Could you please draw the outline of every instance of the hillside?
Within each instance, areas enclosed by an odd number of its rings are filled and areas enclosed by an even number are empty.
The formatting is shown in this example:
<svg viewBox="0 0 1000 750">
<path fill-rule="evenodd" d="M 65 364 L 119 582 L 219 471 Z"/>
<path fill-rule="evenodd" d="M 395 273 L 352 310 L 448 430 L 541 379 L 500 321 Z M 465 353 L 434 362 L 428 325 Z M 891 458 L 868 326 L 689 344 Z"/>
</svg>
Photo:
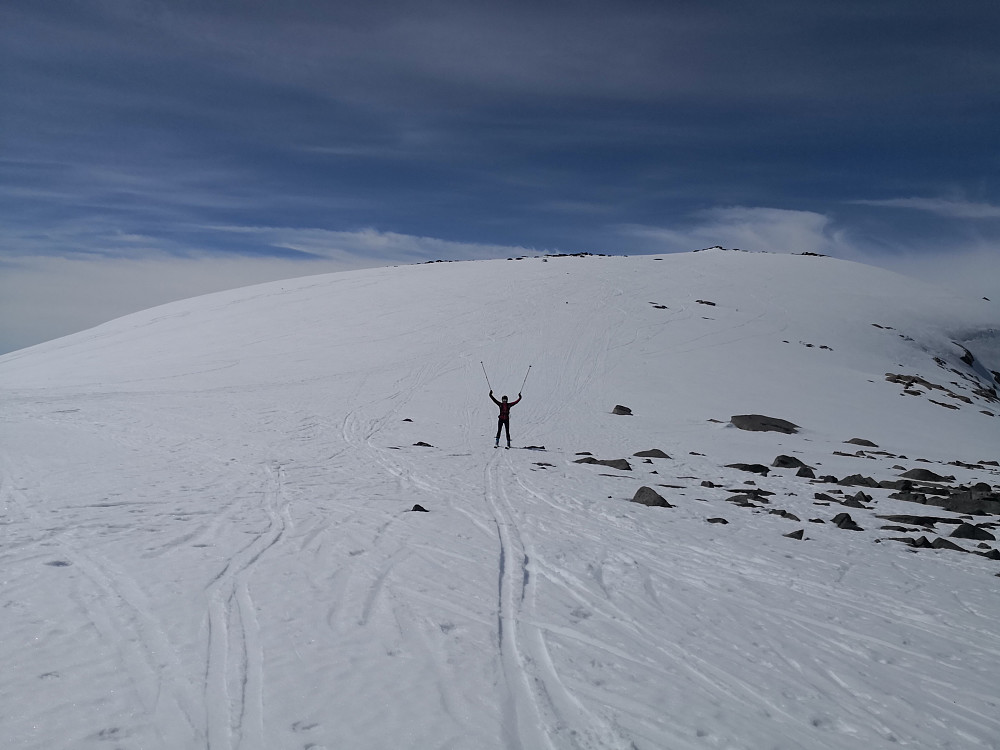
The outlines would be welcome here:
<svg viewBox="0 0 1000 750">
<path fill-rule="evenodd" d="M 961 299 L 888 272 L 831 258 L 712 251 L 657 257 L 553 257 L 386 268 L 271 283 L 165 305 L 0 358 L 3 432 L 0 460 L 4 586 L 0 605 L 0 739 L 13 748 L 718 748 L 1000 748 L 1000 602 L 996 597 L 998 493 L 998 302 Z M 515 398 L 530 365 L 523 401 L 512 410 L 513 451 L 493 449 L 497 408 L 488 400 L 484 366 L 497 393 Z M 730 418 L 749 413 L 787 420 L 800 428 L 792 434 L 739 430 Z M 648 507 L 630 501 L 643 485 L 674 507 Z M 950 536 L 965 525 L 979 530 L 977 539 Z M 653 448 L 669 457 L 636 457 Z"/>
</svg>

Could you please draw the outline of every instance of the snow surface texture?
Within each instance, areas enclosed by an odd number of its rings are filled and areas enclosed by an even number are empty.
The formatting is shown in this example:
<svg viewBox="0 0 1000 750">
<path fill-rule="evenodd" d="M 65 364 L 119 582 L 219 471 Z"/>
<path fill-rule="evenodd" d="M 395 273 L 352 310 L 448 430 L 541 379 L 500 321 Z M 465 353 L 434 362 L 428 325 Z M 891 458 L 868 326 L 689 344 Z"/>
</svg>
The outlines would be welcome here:
<svg viewBox="0 0 1000 750">
<path fill-rule="evenodd" d="M 0 445 L 0 744 L 5 748 L 313 748 L 638 748 L 1000 748 L 1000 563 L 977 554 L 907 547 L 874 514 L 951 513 L 889 498 L 890 490 L 865 488 L 871 503 L 848 510 L 863 532 L 830 523 L 843 506 L 817 504 L 813 494 L 833 488 L 776 468 L 764 477 L 726 466 L 796 456 L 820 474 L 897 479 L 903 469 L 926 467 L 965 482 L 997 484 L 998 404 L 989 399 L 990 360 L 962 363 L 963 351 L 996 351 L 997 302 L 958 299 L 888 272 L 827 258 L 712 251 L 664 257 L 552 257 L 379 269 L 273 283 L 174 303 L 0 358 L 2 441 Z M 488 400 L 481 360 L 497 393 L 515 398 L 529 363 L 532 371 L 510 421 L 516 450 L 493 449 L 497 408 Z M 742 431 L 729 417 L 756 412 L 800 425 L 797 434 Z M 650 507 L 628 502 L 645 484 L 675 507 Z M 585 451 L 600 460 L 627 458 L 631 470 L 575 463 Z M 904 387 L 885 374 L 918 375 L 943 390 Z M 746 508 L 726 500 L 754 488 L 773 493 Z M 994 544 L 952 539 L 969 552 L 996 548 Z M 871 440 L 882 452 L 843 443 L 854 436 Z M 632 454 L 655 447 L 672 457 L 643 459 Z"/>
</svg>

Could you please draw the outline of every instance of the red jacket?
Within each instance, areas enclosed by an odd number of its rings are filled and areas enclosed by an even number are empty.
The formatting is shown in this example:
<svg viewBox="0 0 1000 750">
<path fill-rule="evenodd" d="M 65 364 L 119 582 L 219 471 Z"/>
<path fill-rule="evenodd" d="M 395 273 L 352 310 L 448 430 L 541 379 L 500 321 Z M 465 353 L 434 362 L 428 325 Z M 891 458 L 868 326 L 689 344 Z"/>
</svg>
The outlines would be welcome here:
<svg viewBox="0 0 1000 750">
<path fill-rule="evenodd" d="M 521 400 L 520 393 L 518 399 L 512 402 L 502 402 L 497 400 L 491 393 L 490 398 L 500 407 L 499 419 L 505 421 L 509 419 L 510 408 L 515 405 Z"/>
</svg>

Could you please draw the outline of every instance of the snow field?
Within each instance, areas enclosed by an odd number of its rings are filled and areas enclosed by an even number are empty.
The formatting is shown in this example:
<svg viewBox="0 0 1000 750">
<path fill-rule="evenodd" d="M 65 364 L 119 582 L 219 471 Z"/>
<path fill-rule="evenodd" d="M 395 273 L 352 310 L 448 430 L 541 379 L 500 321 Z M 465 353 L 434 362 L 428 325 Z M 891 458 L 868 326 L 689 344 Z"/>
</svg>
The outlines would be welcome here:
<svg viewBox="0 0 1000 750">
<path fill-rule="evenodd" d="M 0 359 L 4 430 L 0 451 L 3 589 L 0 595 L 0 739 L 11 748 L 714 748 L 1000 748 L 1000 637 L 994 561 L 950 551 L 911 550 L 886 538 L 870 513 L 850 511 L 866 531 L 841 531 L 828 522 L 841 508 L 814 505 L 816 487 L 785 469 L 761 477 L 724 466 L 794 454 L 823 473 L 895 477 L 897 464 L 996 458 L 996 420 L 979 412 L 987 403 L 948 411 L 884 381 L 884 372 L 906 371 L 947 382 L 932 356 L 954 356 L 952 336 L 989 331 L 994 308 L 959 302 L 885 272 L 828 259 L 708 252 L 663 258 L 554 258 L 397 268 L 294 280 L 175 303 Z M 530 363 L 524 401 L 511 411 L 515 450 L 493 450 L 495 416 L 479 361 L 484 362 L 497 395 L 515 396 Z M 725 424 L 731 415 L 753 411 L 789 419 L 804 427 L 798 435 L 741 432 Z M 801 523 L 725 501 L 750 481 Z M 833 456 L 854 435 L 909 459 Z M 676 508 L 648 508 L 627 502 L 641 483 L 653 486 Z M 574 463 L 583 450 L 602 458 L 630 457 L 632 472 Z M 881 514 L 923 512 L 878 490 L 868 490 Z M 998 483 L 995 470 L 946 467 L 961 481 Z M 655 446 L 673 457 L 645 463 L 631 454 Z M 610 414 L 616 402 L 632 407 L 633 418 Z M 806 542 L 781 536 L 803 527 Z"/>
</svg>

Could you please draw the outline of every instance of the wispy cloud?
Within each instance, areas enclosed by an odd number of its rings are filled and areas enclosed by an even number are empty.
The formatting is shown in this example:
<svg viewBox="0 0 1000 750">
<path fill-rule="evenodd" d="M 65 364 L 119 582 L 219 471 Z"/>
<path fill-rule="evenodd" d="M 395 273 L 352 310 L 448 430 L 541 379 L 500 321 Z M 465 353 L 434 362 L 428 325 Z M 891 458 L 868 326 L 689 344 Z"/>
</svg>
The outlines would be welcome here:
<svg viewBox="0 0 1000 750">
<path fill-rule="evenodd" d="M 718 245 L 746 250 L 780 252 L 811 252 L 841 256 L 855 253 L 855 248 L 847 241 L 845 230 L 834 228 L 831 218 L 815 212 L 761 207 L 731 206 L 699 211 L 680 228 L 633 225 L 620 227 L 623 236 L 639 242 L 645 252 L 679 251 L 692 250 Z"/>
<path fill-rule="evenodd" d="M 947 218 L 964 219 L 1000 219 L 1000 205 L 962 200 L 943 198 L 929 198 L 911 197 L 880 200 L 856 200 L 855 204 L 879 207 L 908 209 L 930 213 Z"/>
</svg>

